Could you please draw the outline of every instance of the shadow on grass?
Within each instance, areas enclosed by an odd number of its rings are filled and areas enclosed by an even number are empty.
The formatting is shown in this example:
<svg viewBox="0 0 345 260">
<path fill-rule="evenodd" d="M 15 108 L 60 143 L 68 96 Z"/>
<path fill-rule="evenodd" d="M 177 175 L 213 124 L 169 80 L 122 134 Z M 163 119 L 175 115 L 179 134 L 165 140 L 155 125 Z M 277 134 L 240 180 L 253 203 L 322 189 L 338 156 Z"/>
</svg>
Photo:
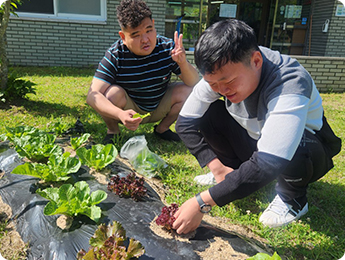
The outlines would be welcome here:
<svg viewBox="0 0 345 260">
<path fill-rule="evenodd" d="M 85 68 L 61 67 L 32 67 L 28 66 L 22 67 L 20 66 L 10 67 L 10 73 L 13 73 L 19 76 L 39 76 L 46 77 L 57 76 L 62 77 L 66 76 L 71 77 L 75 76 L 76 77 L 86 77 L 93 76 L 95 72 L 95 68 L 91 67 Z"/>
<path fill-rule="evenodd" d="M 77 116 L 80 114 L 80 110 L 76 107 L 72 108 L 63 104 L 59 103 L 51 103 L 43 101 L 36 101 L 24 99 L 20 100 L 12 100 L 11 102 L 5 103 L 0 104 L 0 109 L 7 110 L 12 108 L 12 106 L 19 106 L 17 107 L 23 106 L 26 110 L 34 115 L 42 116 L 47 117 L 47 118 L 52 116 L 56 117 L 61 116 L 65 114 L 69 114 Z"/>
</svg>

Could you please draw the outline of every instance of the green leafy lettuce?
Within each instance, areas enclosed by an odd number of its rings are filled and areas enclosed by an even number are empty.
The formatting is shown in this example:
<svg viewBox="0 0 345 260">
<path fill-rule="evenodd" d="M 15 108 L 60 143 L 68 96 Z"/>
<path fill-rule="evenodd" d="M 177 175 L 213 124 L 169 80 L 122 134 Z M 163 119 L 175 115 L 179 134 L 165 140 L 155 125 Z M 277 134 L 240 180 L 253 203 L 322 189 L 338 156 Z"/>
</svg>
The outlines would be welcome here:
<svg viewBox="0 0 345 260">
<path fill-rule="evenodd" d="M 89 139 L 90 135 L 89 133 L 86 133 L 81 136 L 82 137 L 78 137 L 72 138 L 71 136 L 70 142 L 73 149 L 73 150 L 77 151 L 76 150 Z"/>
<path fill-rule="evenodd" d="M 81 162 L 76 157 L 70 157 L 70 153 L 67 152 L 61 155 L 51 155 L 48 160 L 47 164 L 35 163 L 27 162 L 22 165 L 18 165 L 11 173 L 15 174 L 27 175 L 39 178 L 45 182 L 52 182 L 65 181 L 70 178 L 69 174 L 77 172 L 81 166 Z"/>
<path fill-rule="evenodd" d="M 58 146 L 55 142 L 56 136 L 49 134 L 45 132 L 32 127 L 18 126 L 14 128 L 7 128 L 6 138 L 13 144 L 16 151 L 20 156 L 25 157 L 32 161 L 37 162 L 46 162 L 48 158 L 53 154 L 57 155 L 62 153 L 62 148 Z"/>
<path fill-rule="evenodd" d="M 64 184 L 59 188 L 48 188 L 43 190 L 39 189 L 35 192 L 46 199 L 50 200 L 44 209 L 44 215 L 51 215 L 62 214 L 73 217 L 79 214 L 85 215 L 94 221 L 98 222 L 101 216 L 101 209 L 96 205 L 107 198 L 107 195 L 105 191 L 99 190 L 95 191 L 90 194 L 90 189 L 88 184 L 84 181 L 81 181 L 74 184 L 74 186 L 71 184 Z"/>
<path fill-rule="evenodd" d="M 120 223 L 115 221 L 110 225 L 106 226 L 105 224 L 101 224 L 95 232 L 95 234 L 90 238 L 89 243 L 91 247 L 87 253 L 83 248 L 78 252 L 77 259 L 80 260 L 125 260 L 136 259 L 145 253 L 145 250 L 141 243 L 132 238 L 129 240 L 129 244 L 127 248 L 124 244 L 126 240 L 126 232 Z"/>
<path fill-rule="evenodd" d="M 132 118 L 138 118 L 139 117 L 143 119 L 151 115 L 152 114 L 148 113 L 142 115 L 138 113 L 137 113 L 135 114 L 134 114 Z"/>
<path fill-rule="evenodd" d="M 79 148 L 76 152 L 83 165 L 84 164 L 95 169 L 96 170 L 100 170 L 104 168 L 111 163 L 115 161 L 118 152 L 116 148 L 113 144 L 106 144 L 108 145 L 96 144 L 98 145 L 93 145 L 89 150 L 84 147 Z"/>
</svg>

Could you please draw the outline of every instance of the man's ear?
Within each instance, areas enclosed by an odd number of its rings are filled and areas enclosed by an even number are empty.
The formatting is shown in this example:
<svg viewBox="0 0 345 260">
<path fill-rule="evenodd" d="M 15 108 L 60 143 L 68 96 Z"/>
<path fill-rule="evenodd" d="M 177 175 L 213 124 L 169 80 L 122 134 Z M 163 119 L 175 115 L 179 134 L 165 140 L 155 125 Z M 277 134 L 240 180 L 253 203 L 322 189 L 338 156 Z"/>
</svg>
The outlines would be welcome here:
<svg viewBox="0 0 345 260">
<path fill-rule="evenodd" d="M 263 58 L 260 51 L 254 51 L 251 58 L 251 62 L 256 69 L 261 69 L 263 62 Z"/>
<path fill-rule="evenodd" d="M 118 34 L 119 32 L 120 37 L 125 44 L 125 33 L 124 35 L 123 31 L 119 31 Z"/>
</svg>

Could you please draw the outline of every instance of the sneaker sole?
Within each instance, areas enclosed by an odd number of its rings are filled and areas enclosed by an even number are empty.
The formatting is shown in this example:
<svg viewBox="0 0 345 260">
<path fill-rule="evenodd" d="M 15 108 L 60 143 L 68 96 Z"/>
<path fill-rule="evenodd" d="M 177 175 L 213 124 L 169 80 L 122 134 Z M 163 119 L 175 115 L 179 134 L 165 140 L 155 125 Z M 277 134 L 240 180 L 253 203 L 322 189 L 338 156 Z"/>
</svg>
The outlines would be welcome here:
<svg viewBox="0 0 345 260">
<path fill-rule="evenodd" d="M 308 212 L 308 203 L 306 203 L 306 204 L 303 208 L 299 213 L 296 218 L 288 222 L 280 224 L 278 223 L 272 223 L 270 224 L 262 223 L 262 220 L 261 222 L 259 218 L 259 221 L 265 226 L 267 226 L 271 228 L 276 228 L 286 226 L 291 223 L 298 220 L 299 219 Z"/>
</svg>

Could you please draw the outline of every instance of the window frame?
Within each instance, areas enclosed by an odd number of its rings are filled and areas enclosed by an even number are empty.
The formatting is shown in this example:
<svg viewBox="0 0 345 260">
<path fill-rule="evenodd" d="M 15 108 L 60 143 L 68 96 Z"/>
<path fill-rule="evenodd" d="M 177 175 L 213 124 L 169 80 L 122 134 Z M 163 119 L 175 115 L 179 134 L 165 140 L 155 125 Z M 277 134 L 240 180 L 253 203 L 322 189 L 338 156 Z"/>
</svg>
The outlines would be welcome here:
<svg viewBox="0 0 345 260">
<path fill-rule="evenodd" d="M 101 5 L 100 8 L 101 15 L 87 15 L 83 14 L 63 13 L 58 13 L 57 9 L 58 9 L 59 0 L 53 0 L 53 4 L 54 14 L 35 13 L 29 12 L 24 12 L 16 11 L 17 17 L 12 15 L 13 18 L 25 19 L 29 19 L 50 20 L 48 21 L 54 20 L 64 22 L 62 21 L 71 22 L 106 22 L 107 18 L 107 13 L 106 0 L 99 0 Z"/>
</svg>

